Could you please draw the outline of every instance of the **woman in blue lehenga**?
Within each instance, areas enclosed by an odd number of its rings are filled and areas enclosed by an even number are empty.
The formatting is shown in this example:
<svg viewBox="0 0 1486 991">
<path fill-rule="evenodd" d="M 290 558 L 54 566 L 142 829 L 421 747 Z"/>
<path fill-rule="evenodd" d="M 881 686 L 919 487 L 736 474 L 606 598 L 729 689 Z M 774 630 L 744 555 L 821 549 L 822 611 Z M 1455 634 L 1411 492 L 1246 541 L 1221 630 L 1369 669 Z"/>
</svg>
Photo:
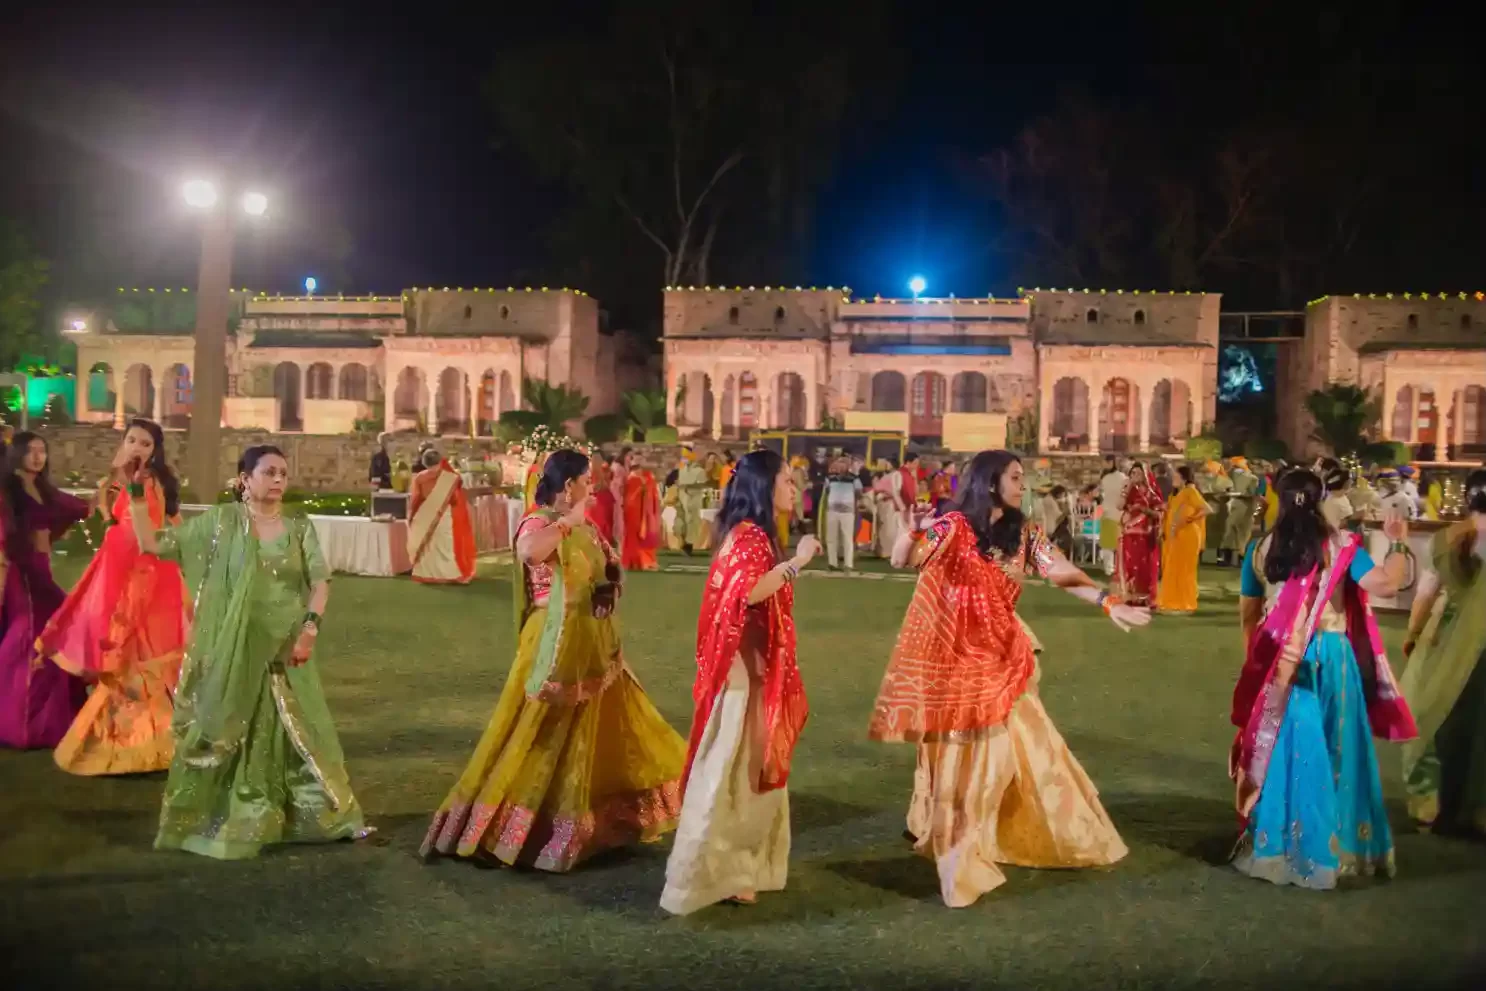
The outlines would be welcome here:
<svg viewBox="0 0 1486 991">
<path fill-rule="evenodd" d="M 1233 863 L 1241 872 L 1276 883 L 1319 889 L 1333 888 L 1339 876 L 1395 873 L 1394 854 L 1372 735 L 1396 741 L 1416 736 L 1413 719 L 1388 666 L 1367 596 L 1395 594 L 1407 567 L 1405 522 L 1390 518 L 1384 528 L 1393 544 L 1382 568 L 1376 566 L 1356 535 L 1337 534 L 1320 511 L 1325 489 L 1315 473 L 1295 468 L 1278 479 L 1279 514 L 1271 534 L 1251 547 L 1243 565 L 1241 595 L 1248 657 L 1234 697 L 1233 720 L 1238 729 L 1229 768 L 1237 784 L 1237 808 L 1245 823 Z"/>
</svg>

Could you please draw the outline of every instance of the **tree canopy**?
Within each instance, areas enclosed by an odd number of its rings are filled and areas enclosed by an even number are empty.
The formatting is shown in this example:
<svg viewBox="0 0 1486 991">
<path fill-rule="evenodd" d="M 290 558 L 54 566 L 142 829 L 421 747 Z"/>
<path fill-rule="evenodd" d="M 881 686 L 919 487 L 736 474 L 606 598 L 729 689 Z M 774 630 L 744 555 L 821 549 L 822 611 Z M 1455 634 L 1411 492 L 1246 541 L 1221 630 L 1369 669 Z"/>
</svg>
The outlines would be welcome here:
<svg viewBox="0 0 1486 991">
<path fill-rule="evenodd" d="M 10 371 L 25 355 L 46 351 L 47 337 L 40 328 L 41 294 L 48 282 L 49 263 L 37 254 L 19 226 L 5 218 L 0 218 L 0 371 Z"/>
</svg>

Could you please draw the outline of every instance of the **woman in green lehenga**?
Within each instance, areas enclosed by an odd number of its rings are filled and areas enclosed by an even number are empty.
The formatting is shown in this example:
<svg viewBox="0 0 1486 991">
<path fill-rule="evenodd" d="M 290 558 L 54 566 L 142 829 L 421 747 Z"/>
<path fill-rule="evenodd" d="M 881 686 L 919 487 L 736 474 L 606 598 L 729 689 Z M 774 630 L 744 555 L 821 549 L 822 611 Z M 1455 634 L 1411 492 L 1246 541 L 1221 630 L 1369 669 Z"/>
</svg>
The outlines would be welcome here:
<svg viewBox="0 0 1486 991">
<path fill-rule="evenodd" d="M 1421 576 L 1404 648 L 1409 660 L 1399 686 L 1415 712 L 1419 730 L 1418 739 L 1404 745 L 1403 763 L 1411 815 L 1423 826 L 1439 833 L 1486 833 L 1486 575 L 1486 471 L 1473 471 L 1466 482 L 1467 519 L 1435 536 L 1432 547 L 1434 570 Z"/>
<path fill-rule="evenodd" d="M 180 526 L 154 531 L 139 485 L 131 485 L 133 523 L 142 549 L 180 564 L 195 605 L 195 624 L 176 693 L 172 732 L 175 740 L 155 848 L 178 849 L 220 859 L 250 858 L 268 844 L 360 838 L 369 832 L 348 781 L 341 750 L 312 657 L 320 616 L 328 600 L 330 575 L 310 520 L 282 516 L 282 496 L 287 483 L 287 462 L 277 447 L 249 447 L 238 463 L 243 501 L 214 507 Z"/>
</svg>

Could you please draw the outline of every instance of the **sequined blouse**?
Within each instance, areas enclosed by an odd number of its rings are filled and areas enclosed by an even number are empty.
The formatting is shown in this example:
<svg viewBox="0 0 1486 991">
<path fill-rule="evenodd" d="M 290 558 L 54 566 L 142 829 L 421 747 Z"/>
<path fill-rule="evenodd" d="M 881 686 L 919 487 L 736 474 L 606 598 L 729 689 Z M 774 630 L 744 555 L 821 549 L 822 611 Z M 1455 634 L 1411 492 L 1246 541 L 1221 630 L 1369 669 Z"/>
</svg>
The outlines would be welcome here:
<svg viewBox="0 0 1486 991">
<path fill-rule="evenodd" d="M 1016 579 L 1032 574 L 1044 579 L 1048 578 L 1057 558 L 1057 551 L 1041 527 L 1028 521 L 1023 524 L 1022 537 L 1016 552 L 1009 555 L 999 548 L 992 548 L 990 554 L 985 556 L 1011 578 Z M 925 551 L 916 557 L 916 566 L 921 568 L 930 559 L 940 543 L 951 532 L 951 516 L 965 517 L 957 512 L 940 517 L 926 532 L 924 537 Z"/>
<path fill-rule="evenodd" d="M 523 571 L 532 607 L 547 606 L 554 574 L 553 565 L 556 558 L 555 549 L 547 560 L 535 563 L 523 562 Z M 518 525 L 513 544 L 526 532 L 540 530 L 556 524 L 542 515 L 532 514 L 523 519 Z M 618 564 L 618 557 L 609 543 L 591 524 L 584 524 L 590 527 L 593 538 L 603 552 L 608 563 Z"/>
</svg>

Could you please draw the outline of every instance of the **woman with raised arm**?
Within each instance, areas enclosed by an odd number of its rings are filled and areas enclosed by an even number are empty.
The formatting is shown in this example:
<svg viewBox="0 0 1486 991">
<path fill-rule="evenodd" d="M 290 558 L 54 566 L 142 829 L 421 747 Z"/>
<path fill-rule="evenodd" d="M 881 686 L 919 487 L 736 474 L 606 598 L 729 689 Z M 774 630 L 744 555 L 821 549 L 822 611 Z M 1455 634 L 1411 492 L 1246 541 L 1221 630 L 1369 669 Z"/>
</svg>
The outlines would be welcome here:
<svg viewBox="0 0 1486 991">
<path fill-rule="evenodd" d="M 685 794 L 678 831 L 668 863 L 661 907 L 680 916 L 725 900 L 752 903 L 759 891 L 779 891 L 785 886 L 790 839 L 787 785 L 793 748 L 809 713 L 796 662 L 792 581 L 820 548 L 814 536 L 804 536 L 794 557 L 786 559 L 777 539 L 775 507 L 793 505 L 797 494 L 793 473 L 778 453 L 759 449 L 739 460 L 715 522 L 714 555 L 698 621 L 693 723 L 686 761 Z"/>
<path fill-rule="evenodd" d="M 1316 889 L 1332 889 L 1340 876 L 1395 873 L 1394 852 L 1372 735 L 1396 742 L 1416 737 L 1415 721 L 1393 678 L 1367 596 L 1395 594 L 1407 571 L 1406 522 L 1392 515 L 1383 526 L 1393 545 L 1382 567 L 1375 566 L 1358 536 L 1334 531 L 1323 514 L 1324 484 L 1314 472 L 1298 468 L 1283 473 L 1274 484 L 1279 507 L 1272 533 L 1252 545 L 1243 562 L 1241 612 L 1248 655 L 1233 697 L 1232 720 L 1238 731 L 1230 755 L 1230 776 L 1236 781 L 1236 805 L 1243 827 L 1233 862 L 1237 869 L 1258 879 Z"/>
<path fill-rule="evenodd" d="M 179 485 L 165 458 L 163 431 L 154 421 L 134 419 L 127 428 L 108 477 L 100 484 L 98 507 L 108 526 L 98 553 L 38 639 L 38 652 L 62 669 L 95 683 L 86 703 L 53 754 L 61 769 L 79 775 L 128 774 L 164 770 L 171 762 L 173 700 L 189 627 L 189 614 L 179 566 L 141 552 L 130 518 L 130 500 L 125 488 L 141 469 L 149 519 L 155 529 L 179 521 Z"/>
<path fill-rule="evenodd" d="M 998 863 L 1043 868 L 1102 866 L 1119 861 L 1128 851 L 1098 800 L 1097 791 L 1063 740 L 1040 703 L 1034 642 L 1016 613 L 1022 578 L 1031 572 L 1105 612 L 1120 630 L 1147 624 L 1149 610 L 1122 604 L 1067 560 L 1020 513 L 1024 471 L 1016 455 L 1006 451 L 984 451 L 971 460 L 953 511 L 928 523 L 926 531 L 899 537 L 893 564 L 920 569 L 919 579 L 876 702 L 868 735 L 874 740 L 916 743 L 919 754 L 907 824 L 917 852 L 936 861 L 943 901 L 950 907 L 965 907 L 1006 881 Z"/>
<path fill-rule="evenodd" d="M 1477 469 L 1468 476 L 1465 486 L 1466 519 L 1435 535 L 1432 545 L 1433 570 L 1422 572 L 1403 649 L 1409 659 L 1400 685 L 1416 716 L 1420 738 L 1403 746 L 1404 772 L 1411 816 L 1425 828 L 1441 833 L 1486 834 L 1486 576 L 1486 469 Z"/>
<path fill-rule="evenodd" d="M 216 506 L 178 526 L 155 527 L 147 497 L 148 466 L 140 468 L 129 488 L 133 526 L 142 551 L 180 564 L 195 609 L 194 626 L 181 671 L 172 726 L 174 745 L 155 849 L 177 849 L 219 859 L 250 859 L 270 844 L 359 838 L 369 833 L 347 777 L 342 752 L 312 654 L 329 596 L 330 574 L 309 519 L 283 516 L 282 497 L 288 483 L 288 464 L 280 449 L 266 445 L 247 448 L 237 463 L 241 500 Z"/>
<path fill-rule="evenodd" d="M 549 455 L 533 497 L 537 508 L 520 521 L 515 536 L 517 651 L 501 696 L 469 763 L 432 820 L 419 852 L 424 858 L 445 855 L 565 873 L 601 850 L 657 839 L 673 828 L 679 811 L 685 744 L 654 707 L 625 662 L 614 616 L 620 597 L 622 576 L 617 556 L 586 518 L 591 485 L 589 458 L 574 450 L 557 450 Z"/>
<path fill-rule="evenodd" d="M 62 740 L 86 699 L 85 683 L 55 666 L 36 663 L 35 640 L 66 596 L 53 577 L 50 558 L 52 546 L 74 524 L 88 517 L 89 503 L 56 489 L 48 477 L 48 448 L 41 436 L 24 430 L 14 435 L 0 472 L 0 577 L 4 581 L 0 596 L 0 746 L 21 749 L 53 748 Z"/>
</svg>

